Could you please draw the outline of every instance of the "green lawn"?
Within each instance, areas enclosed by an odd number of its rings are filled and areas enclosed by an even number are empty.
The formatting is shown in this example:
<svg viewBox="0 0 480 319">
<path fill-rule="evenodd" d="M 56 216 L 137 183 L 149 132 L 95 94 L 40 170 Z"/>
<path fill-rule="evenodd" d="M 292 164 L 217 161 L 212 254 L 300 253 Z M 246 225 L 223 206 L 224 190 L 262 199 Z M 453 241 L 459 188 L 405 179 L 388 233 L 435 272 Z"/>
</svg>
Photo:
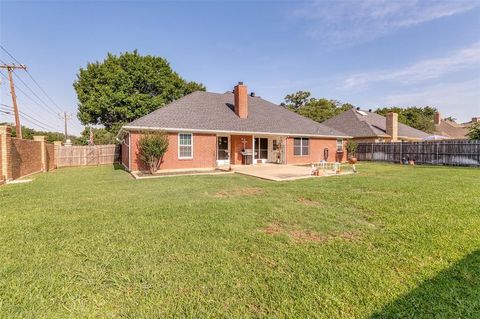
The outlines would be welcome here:
<svg viewBox="0 0 480 319">
<path fill-rule="evenodd" d="M 107 167 L 62 169 L 36 176 L 33 183 L 0 186 L 0 318 L 87 318 L 236 317 L 403 318 L 480 318 L 480 169 L 364 164 L 358 166 L 360 174 L 285 182 L 271 182 L 238 175 L 176 177 L 133 181 L 124 170 Z"/>
</svg>

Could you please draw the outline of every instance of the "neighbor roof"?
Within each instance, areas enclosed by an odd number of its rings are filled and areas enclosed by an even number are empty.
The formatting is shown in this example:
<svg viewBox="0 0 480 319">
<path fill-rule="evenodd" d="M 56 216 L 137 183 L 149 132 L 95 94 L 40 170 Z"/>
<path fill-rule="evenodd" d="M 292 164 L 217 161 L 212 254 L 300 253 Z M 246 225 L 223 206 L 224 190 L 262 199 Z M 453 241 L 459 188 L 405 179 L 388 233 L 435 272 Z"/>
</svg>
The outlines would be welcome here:
<svg viewBox="0 0 480 319">
<path fill-rule="evenodd" d="M 466 135 L 468 134 L 468 128 L 469 127 L 464 124 L 459 124 L 455 122 L 443 119 L 441 119 L 440 124 L 436 124 L 435 127 L 435 134 L 440 135 L 454 139 L 467 139 Z"/>
<path fill-rule="evenodd" d="M 383 116 L 376 113 L 363 110 L 360 111 L 353 108 L 321 123 L 322 124 L 344 132 L 349 135 L 355 138 L 360 137 L 391 137 L 386 132 L 386 118 Z M 399 122 L 398 125 L 398 137 L 420 139 L 429 136 L 429 134 L 406 125 Z"/>
<path fill-rule="evenodd" d="M 123 129 L 153 129 L 227 132 L 264 133 L 314 136 L 349 137 L 344 133 L 299 115 L 285 108 L 258 97 L 248 96 L 248 117 L 244 119 L 238 117 L 234 111 L 234 94 L 230 91 L 223 94 L 197 91 L 175 101 L 124 126 Z"/>
</svg>

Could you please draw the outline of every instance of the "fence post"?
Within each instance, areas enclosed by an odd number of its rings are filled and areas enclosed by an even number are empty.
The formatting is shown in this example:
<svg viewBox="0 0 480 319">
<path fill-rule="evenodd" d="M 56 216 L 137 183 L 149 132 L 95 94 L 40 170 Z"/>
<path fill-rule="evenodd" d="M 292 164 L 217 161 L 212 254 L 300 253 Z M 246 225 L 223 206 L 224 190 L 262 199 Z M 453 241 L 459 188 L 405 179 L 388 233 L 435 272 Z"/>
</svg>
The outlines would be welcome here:
<svg viewBox="0 0 480 319">
<path fill-rule="evenodd" d="M 0 181 L 4 180 L 5 182 L 12 180 L 12 169 L 11 146 L 11 128 L 8 126 L 0 126 L 0 169 L 1 167 L 0 174 Z"/>
<path fill-rule="evenodd" d="M 40 143 L 41 153 L 41 168 L 42 172 L 45 172 L 46 170 L 46 161 L 45 136 L 33 136 L 33 140 L 38 142 Z"/>
<path fill-rule="evenodd" d="M 400 163 L 402 163 L 402 159 L 403 145 L 403 140 L 401 140 L 400 143 L 400 156 L 399 160 L 400 158 Z"/>
</svg>

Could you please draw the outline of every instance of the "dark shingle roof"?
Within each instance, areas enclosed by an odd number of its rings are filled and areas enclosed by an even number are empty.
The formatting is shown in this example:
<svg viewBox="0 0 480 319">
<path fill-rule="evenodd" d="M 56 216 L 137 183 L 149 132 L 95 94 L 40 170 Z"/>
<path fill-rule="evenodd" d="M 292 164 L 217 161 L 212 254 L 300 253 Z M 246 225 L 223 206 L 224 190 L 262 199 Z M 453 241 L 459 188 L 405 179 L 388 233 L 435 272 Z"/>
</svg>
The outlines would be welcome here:
<svg viewBox="0 0 480 319">
<path fill-rule="evenodd" d="M 259 97 L 248 96 L 248 118 L 244 119 L 240 118 L 233 112 L 234 94 L 229 91 L 223 94 L 198 91 L 190 94 L 163 107 L 124 126 L 125 129 L 146 128 L 173 129 L 237 132 L 286 134 L 295 135 L 311 135 L 341 137 L 346 137 L 346 134 L 299 115 L 280 106 L 267 101 Z"/>
<path fill-rule="evenodd" d="M 360 111 L 367 115 L 364 115 L 353 108 L 321 123 L 325 125 L 344 132 L 353 137 L 390 137 L 386 132 L 386 118 L 376 113 L 365 111 Z M 398 125 L 398 136 L 400 137 L 420 139 L 429 136 L 429 134 L 406 125 L 399 122 Z"/>
</svg>

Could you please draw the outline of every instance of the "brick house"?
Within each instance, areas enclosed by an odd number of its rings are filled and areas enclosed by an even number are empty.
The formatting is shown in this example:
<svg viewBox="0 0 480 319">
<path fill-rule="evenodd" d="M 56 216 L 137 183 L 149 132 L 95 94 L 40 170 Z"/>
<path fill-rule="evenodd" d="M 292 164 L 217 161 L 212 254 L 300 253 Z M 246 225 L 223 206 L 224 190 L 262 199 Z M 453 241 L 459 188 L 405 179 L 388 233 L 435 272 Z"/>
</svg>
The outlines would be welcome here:
<svg viewBox="0 0 480 319">
<path fill-rule="evenodd" d="M 293 164 L 306 164 L 323 160 L 331 162 L 345 160 L 344 139 L 349 137 L 345 134 L 306 118 L 261 98 L 253 93 L 248 94 L 247 87 L 241 81 L 232 91 L 223 94 L 206 92 L 194 92 L 122 127 L 118 136 L 122 142 L 122 164 L 130 171 L 144 171 L 148 169 L 139 158 L 138 140 L 142 137 L 142 131 L 161 130 L 168 134 L 169 147 L 160 166 L 160 170 L 193 169 L 211 169 L 224 165 L 254 165 L 264 163 Z"/>
<path fill-rule="evenodd" d="M 351 136 L 354 141 L 361 143 L 377 143 L 386 142 L 409 141 L 419 141 L 431 135 L 424 132 L 404 124 L 398 122 L 398 114 L 393 112 L 388 113 L 386 117 L 370 111 L 353 108 L 321 123 L 327 126 L 341 131 Z"/>
</svg>

